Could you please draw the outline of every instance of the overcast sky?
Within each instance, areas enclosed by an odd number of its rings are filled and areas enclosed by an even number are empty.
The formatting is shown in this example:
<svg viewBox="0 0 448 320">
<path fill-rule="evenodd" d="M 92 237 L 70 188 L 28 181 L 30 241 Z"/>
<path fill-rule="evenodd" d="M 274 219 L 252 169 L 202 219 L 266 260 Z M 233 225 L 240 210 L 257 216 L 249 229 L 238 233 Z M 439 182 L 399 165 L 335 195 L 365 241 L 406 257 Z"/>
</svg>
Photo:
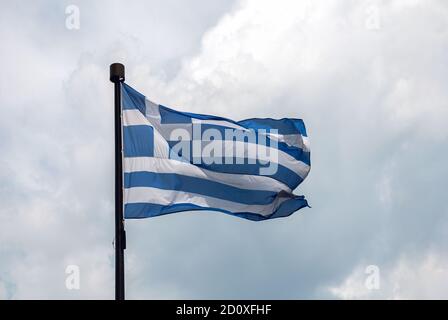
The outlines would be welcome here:
<svg viewBox="0 0 448 320">
<path fill-rule="evenodd" d="M 311 140 L 312 172 L 295 193 L 306 195 L 311 206 L 287 218 L 256 223 L 214 212 L 189 212 L 127 222 L 126 278 L 127 298 L 266 298 L 448 298 L 448 124 L 448 3 L 444 0 L 311 0 L 271 1 L 267 0 L 113 1 L 0 1 L 0 110 L 0 299 L 51 298 L 73 299 L 87 298 L 110 299 L 114 297 L 113 110 L 113 85 L 108 81 L 109 64 L 117 61 L 126 64 L 126 82 L 156 102 L 185 111 L 214 114 L 238 120 L 250 117 L 296 117 L 304 120 Z M 80 291 L 66 289 L 66 266 L 78 265 L 81 273 Z M 365 284 L 370 264 L 380 268 L 380 288 L 370 291 Z M 71 29 L 71 19 L 65 8 L 74 4 L 80 11 L 79 29 Z"/>
</svg>

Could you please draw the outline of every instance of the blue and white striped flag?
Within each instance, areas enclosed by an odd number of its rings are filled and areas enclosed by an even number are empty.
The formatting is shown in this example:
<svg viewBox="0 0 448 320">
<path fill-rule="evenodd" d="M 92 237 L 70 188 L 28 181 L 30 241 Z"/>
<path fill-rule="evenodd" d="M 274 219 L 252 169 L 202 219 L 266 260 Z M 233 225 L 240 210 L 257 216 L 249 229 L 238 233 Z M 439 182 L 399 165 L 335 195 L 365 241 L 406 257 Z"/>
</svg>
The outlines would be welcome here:
<svg viewBox="0 0 448 320">
<path fill-rule="evenodd" d="M 293 190 L 303 181 L 310 171 L 310 157 L 309 142 L 303 121 L 299 119 L 249 119 L 237 122 L 220 117 L 175 111 L 164 106 L 153 103 L 128 85 L 122 84 L 124 196 L 124 214 L 126 219 L 152 217 L 181 211 L 200 210 L 213 210 L 252 220 L 262 220 L 287 216 L 308 205 L 304 197 L 293 194 Z"/>
</svg>

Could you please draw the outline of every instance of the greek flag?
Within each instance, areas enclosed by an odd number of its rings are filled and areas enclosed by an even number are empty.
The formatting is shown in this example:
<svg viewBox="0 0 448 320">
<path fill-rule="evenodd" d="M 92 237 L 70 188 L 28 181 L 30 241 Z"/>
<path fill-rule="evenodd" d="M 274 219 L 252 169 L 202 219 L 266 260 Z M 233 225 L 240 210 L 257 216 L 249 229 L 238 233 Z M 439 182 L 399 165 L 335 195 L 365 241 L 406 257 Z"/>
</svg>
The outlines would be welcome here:
<svg viewBox="0 0 448 320">
<path fill-rule="evenodd" d="M 255 118 L 239 121 L 235 121 L 215 116 L 180 112 L 152 102 L 131 87 L 123 83 L 122 88 L 123 154 L 124 188 L 124 215 L 126 219 L 153 217 L 176 212 L 196 210 L 207 210 L 216 211 L 256 221 L 288 216 L 300 209 L 309 205 L 303 195 L 294 195 L 293 191 L 305 179 L 310 170 L 310 154 L 309 143 L 304 124 L 301 119 L 263 119 Z"/>
</svg>

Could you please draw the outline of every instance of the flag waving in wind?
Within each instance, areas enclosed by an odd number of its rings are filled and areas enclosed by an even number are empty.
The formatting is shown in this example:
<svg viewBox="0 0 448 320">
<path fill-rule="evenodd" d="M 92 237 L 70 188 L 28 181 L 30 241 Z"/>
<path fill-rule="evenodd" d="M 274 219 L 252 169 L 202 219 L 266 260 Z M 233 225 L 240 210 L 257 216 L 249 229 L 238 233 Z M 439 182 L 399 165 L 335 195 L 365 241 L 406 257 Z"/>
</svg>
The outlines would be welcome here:
<svg viewBox="0 0 448 320">
<path fill-rule="evenodd" d="M 249 119 L 237 122 L 220 117 L 176 111 L 154 103 L 123 82 L 122 87 L 123 153 L 124 187 L 124 215 L 126 219 L 152 217 L 181 211 L 202 210 L 218 211 L 255 221 L 287 216 L 308 205 L 304 197 L 293 194 L 293 190 L 305 179 L 310 170 L 310 155 L 309 144 L 304 123 L 299 119 Z"/>
</svg>

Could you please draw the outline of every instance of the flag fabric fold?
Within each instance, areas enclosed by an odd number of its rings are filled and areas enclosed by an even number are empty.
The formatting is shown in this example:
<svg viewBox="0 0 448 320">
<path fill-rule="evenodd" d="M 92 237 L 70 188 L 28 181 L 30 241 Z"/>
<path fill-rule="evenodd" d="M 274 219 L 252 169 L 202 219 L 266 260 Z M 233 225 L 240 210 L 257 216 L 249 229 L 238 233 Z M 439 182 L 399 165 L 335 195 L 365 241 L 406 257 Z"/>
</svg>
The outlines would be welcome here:
<svg viewBox="0 0 448 320">
<path fill-rule="evenodd" d="M 288 216 L 300 209 L 309 205 L 304 197 L 293 193 L 310 172 L 310 155 L 309 142 L 304 124 L 301 119 L 249 119 L 241 121 L 234 121 L 220 117 L 176 111 L 165 106 L 153 103 L 140 93 L 123 82 L 122 87 L 123 157 L 124 191 L 124 215 L 126 219 L 145 218 L 183 211 L 202 210 L 216 211 L 256 221 Z"/>
</svg>

